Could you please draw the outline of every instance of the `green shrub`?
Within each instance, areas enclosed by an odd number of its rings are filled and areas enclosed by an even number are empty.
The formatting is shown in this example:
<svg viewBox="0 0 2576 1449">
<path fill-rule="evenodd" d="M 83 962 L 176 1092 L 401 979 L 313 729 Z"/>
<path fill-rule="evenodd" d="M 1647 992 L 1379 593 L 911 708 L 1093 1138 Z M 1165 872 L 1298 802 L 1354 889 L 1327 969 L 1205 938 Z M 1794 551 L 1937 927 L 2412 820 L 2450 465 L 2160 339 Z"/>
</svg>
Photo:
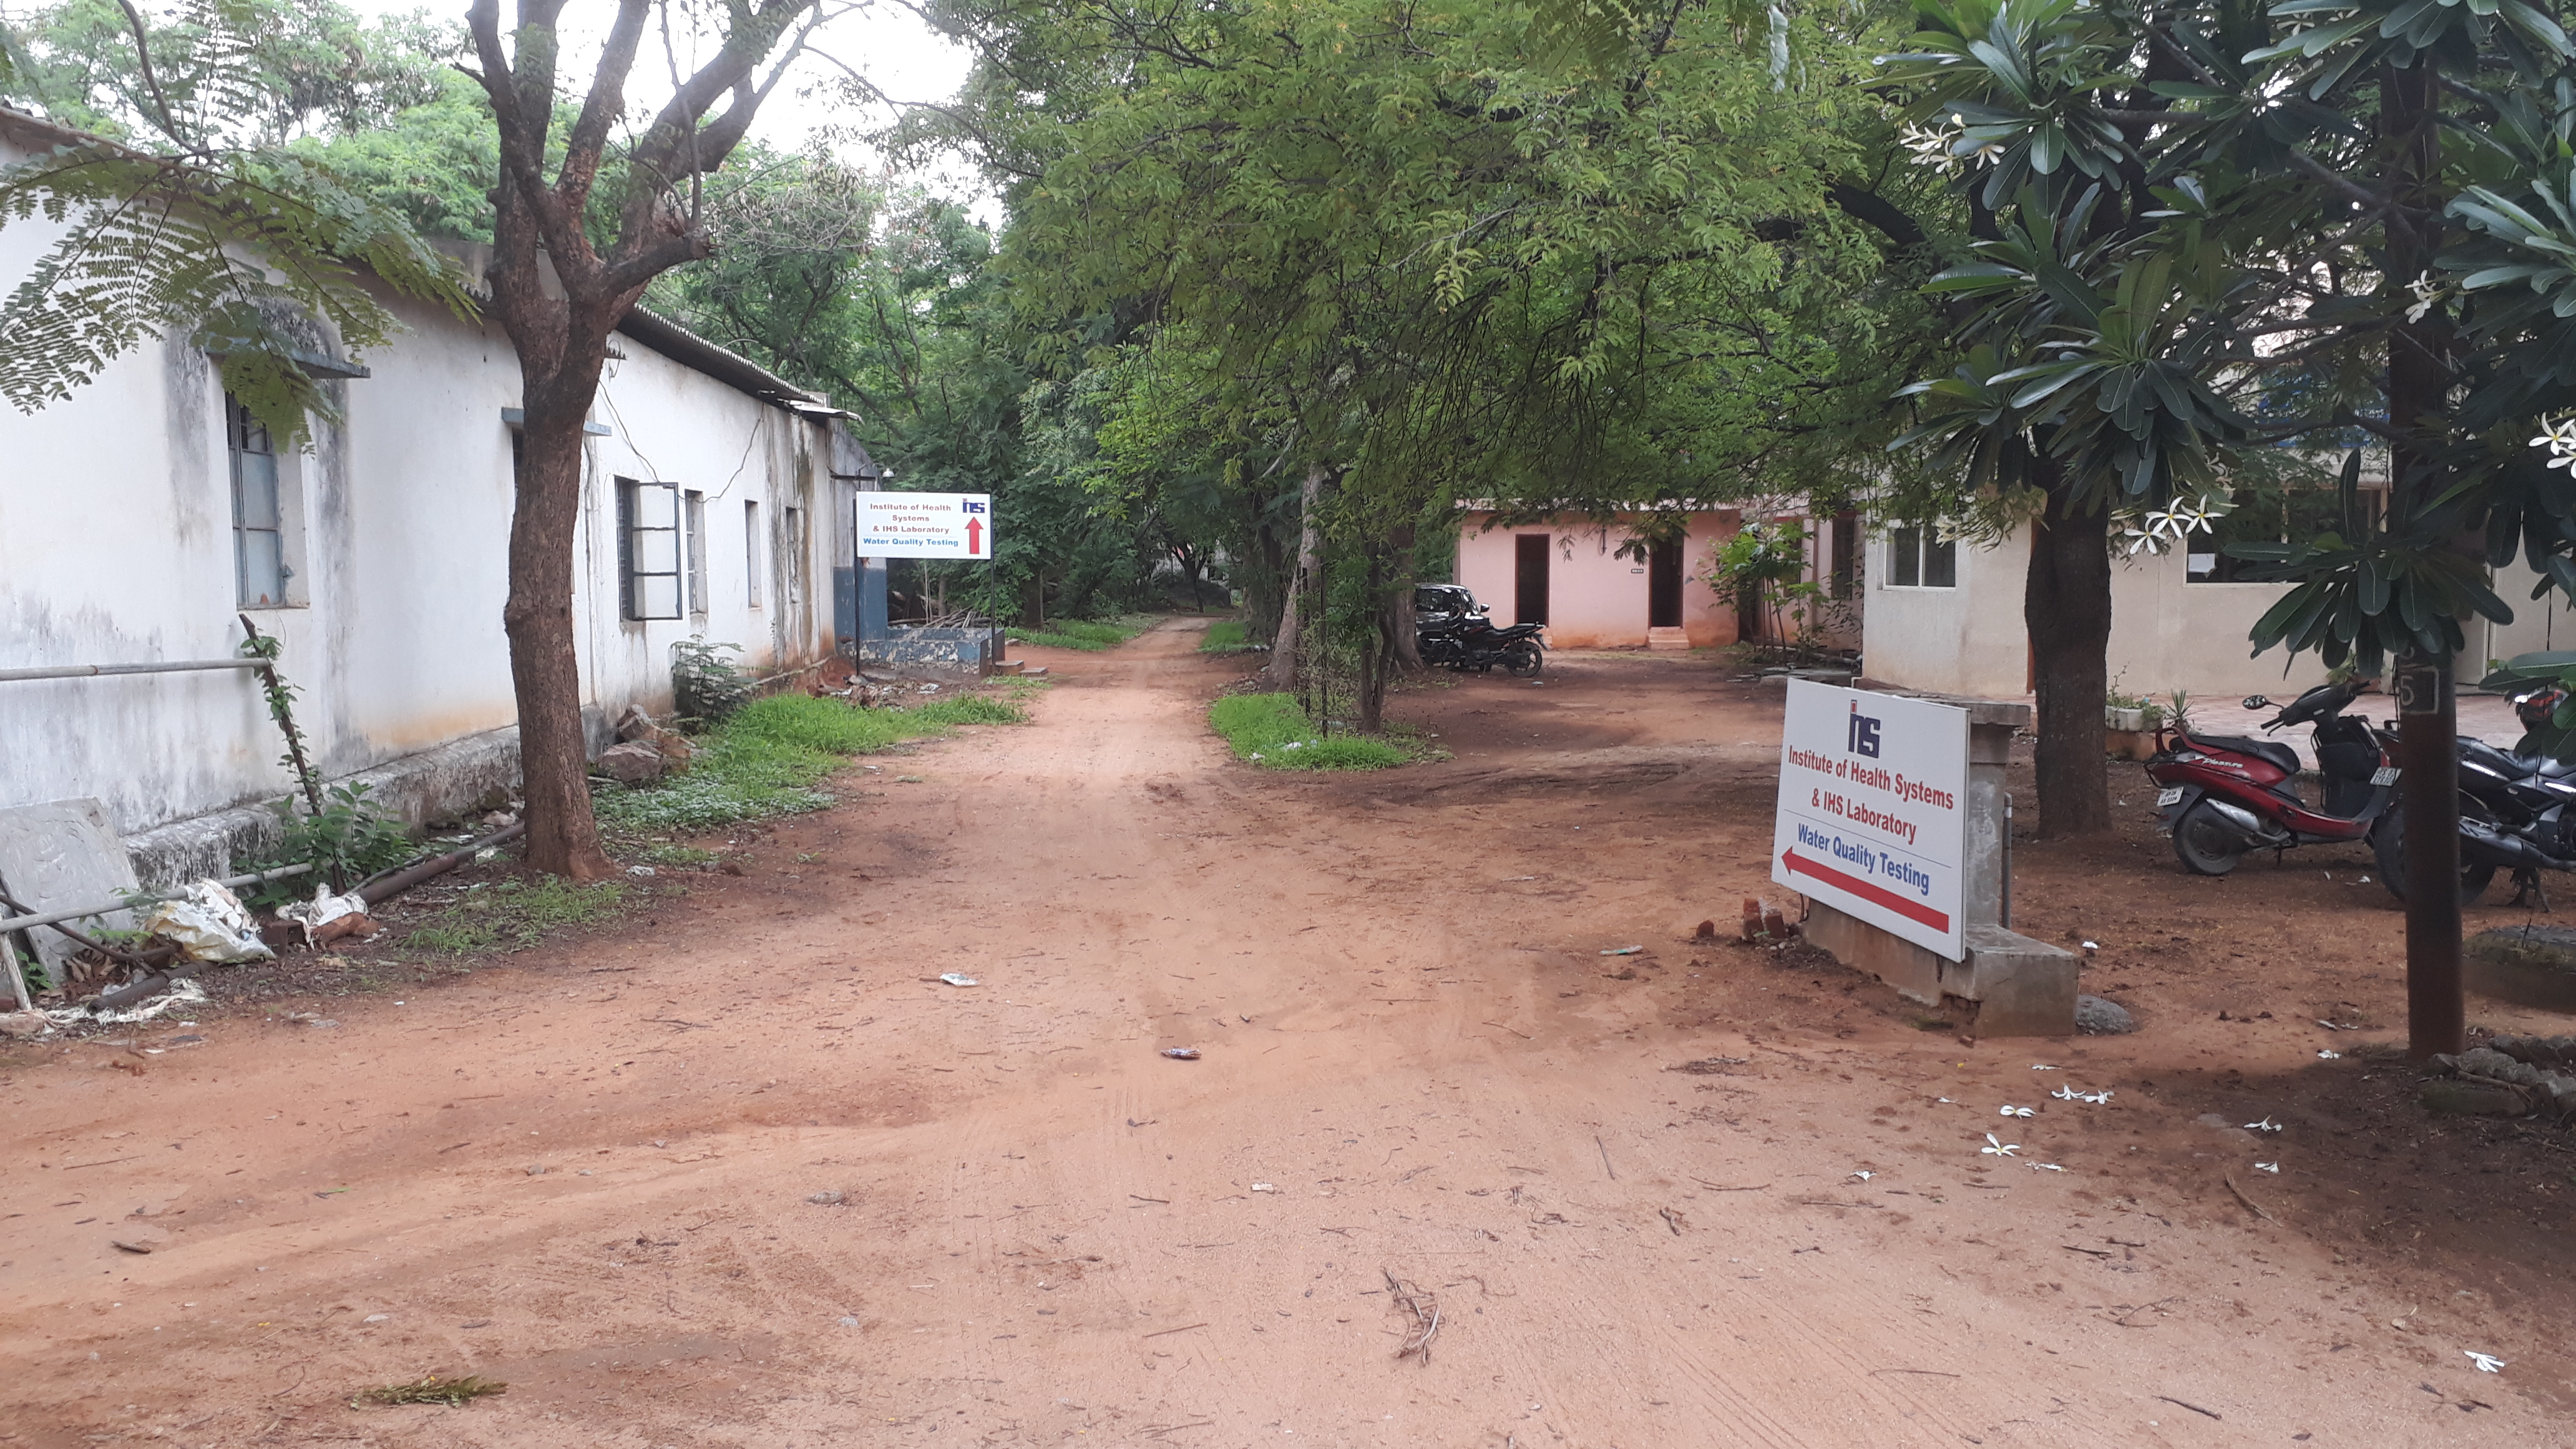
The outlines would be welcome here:
<svg viewBox="0 0 2576 1449">
<path fill-rule="evenodd" d="M 1226 739 L 1237 756 L 1272 769 L 1378 769 L 1405 763 L 1405 752 L 1379 741 L 1350 736 L 1321 737 L 1290 695 L 1283 693 L 1230 696 L 1216 701 L 1209 710 L 1210 726 Z"/>
</svg>

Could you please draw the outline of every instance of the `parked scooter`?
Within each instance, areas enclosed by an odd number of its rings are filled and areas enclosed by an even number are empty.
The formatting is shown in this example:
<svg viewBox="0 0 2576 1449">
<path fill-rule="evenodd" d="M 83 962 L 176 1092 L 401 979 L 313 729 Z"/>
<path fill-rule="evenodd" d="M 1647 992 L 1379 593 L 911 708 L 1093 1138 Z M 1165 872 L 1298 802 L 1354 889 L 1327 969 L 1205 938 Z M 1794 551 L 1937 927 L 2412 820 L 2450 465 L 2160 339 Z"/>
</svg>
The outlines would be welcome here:
<svg viewBox="0 0 2576 1449">
<path fill-rule="evenodd" d="M 2358 842 L 2373 836 L 2375 823 L 2389 810 L 2399 772 L 2389 753 L 2395 736 L 2343 712 L 2362 692 L 2358 682 L 2325 685 L 2309 690 L 2262 724 L 2266 732 L 2309 723 L 2324 786 L 2314 809 L 2297 792 L 2298 757 L 2288 745 L 2272 741 L 2159 727 L 2157 752 L 2146 762 L 2147 775 L 2159 785 L 2159 825 L 2171 835 L 2175 857 L 2191 873 L 2213 876 L 2229 874 L 2245 854 L 2258 849 L 2283 850 L 2301 845 Z M 2274 708 L 2270 700 L 2256 695 L 2243 701 L 2247 709 Z"/>
</svg>

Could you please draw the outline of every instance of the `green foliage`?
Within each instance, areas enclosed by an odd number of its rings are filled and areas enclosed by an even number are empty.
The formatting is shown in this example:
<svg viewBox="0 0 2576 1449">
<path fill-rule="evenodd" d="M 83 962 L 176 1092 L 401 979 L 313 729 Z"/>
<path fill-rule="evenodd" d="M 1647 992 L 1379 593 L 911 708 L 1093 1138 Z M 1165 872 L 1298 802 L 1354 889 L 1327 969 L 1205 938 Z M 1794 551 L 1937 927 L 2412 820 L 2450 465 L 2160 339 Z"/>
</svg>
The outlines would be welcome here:
<svg viewBox="0 0 2576 1449">
<path fill-rule="evenodd" d="M 1311 769 L 1358 770 L 1386 768 L 1407 762 L 1406 751 L 1379 741 L 1346 735 L 1324 737 L 1299 709 L 1293 695 L 1276 693 L 1228 696 L 1212 703 L 1209 712 L 1210 727 L 1225 738 L 1237 757 L 1274 769 Z"/>
<path fill-rule="evenodd" d="M 1130 615 L 1111 621 L 1057 620 L 1045 629 L 1012 628 L 1009 637 L 1031 645 L 1094 652 L 1104 651 L 1125 643 L 1151 626 L 1152 619 Z"/>
<path fill-rule="evenodd" d="M 460 270 L 415 233 L 406 218 L 311 155 L 282 145 L 285 135 L 316 111 L 363 117 L 389 100 L 422 93 L 421 74 L 402 65 L 370 68 L 346 10 L 305 27 L 293 6 L 254 0 L 195 0 L 151 38 L 159 84 L 142 84 L 136 36 L 119 25 L 120 11 L 85 0 L 47 13 L 12 87 L 73 127 L 104 128 L 129 138 L 73 141 L 0 172 L 0 227 L 39 221 L 58 232 L 0 307 L 0 396 L 26 412 L 62 400 L 147 337 L 176 336 L 214 357 L 225 386 L 283 441 L 305 442 L 311 419 L 338 420 L 335 386 L 311 369 L 341 352 L 353 363 L 390 338 L 398 323 L 370 290 L 371 281 L 472 317 Z"/>
<path fill-rule="evenodd" d="M 625 884 L 614 881 L 583 885 L 556 876 L 512 877 L 472 888 L 401 938 L 404 946 L 456 955 L 515 952 L 536 946 L 562 931 L 593 926 L 612 918 L 630 894 Z"/>
<path fill-rule="evenodd" d="M 750 702 L 699 747 L 688 773 L 646 788 L 612 790 L 595 797 L 595 812 L 605 831 L 623 837 L 698 834 L 743 821 L 827 809 L 836 797 L 815 787 L 851 756 L 881 752 L 909 739 L 935 735 L 959 724 L 1024 723 L 1025 711 L 1012 701 L 965 695 L 904 709 L 864 710 L 833 699 L 799 695 L 774 695 Z"/>
<path fill-rule="evenodd" d="M 671 649 L 675 710 L 680 719 L 693 727 L 703 728 L 722 724 L 750 698 L 753 682 L 743 677 L 725 653 L 740 653 L 740 645 L 710 642 L 694 637 L 673 642 Z"/>
<path fill-rule="evenodd" d="M 1229 618 L 1212 621 L 1204 632 L 1199 648 L 1201 653 L 1224 654 L 1247 651 L 1251 646 L 1246 623 L 1240 619 Z"/>
<path fill-rule="evenodd" d="M 250 896 L 250 903 L 266 909 L 311 896 L 317 883 L 328 880 L 335 891 L 349 890 L 368 877 L 409 860 L 417 850 L 399 818 L 386 815 L 369 801 L 369 785 L 331 785 L 324 793 L 325 804 L 318 813 L 302 810 L 292 798 L 275 802 L 271 807 L 279 816 L 282 838 L 273 856 L 248 865 L 248 872 L 259 872 L 293 864 L 312 864 L 314 873 L 262 883 Z"/>
</svg>

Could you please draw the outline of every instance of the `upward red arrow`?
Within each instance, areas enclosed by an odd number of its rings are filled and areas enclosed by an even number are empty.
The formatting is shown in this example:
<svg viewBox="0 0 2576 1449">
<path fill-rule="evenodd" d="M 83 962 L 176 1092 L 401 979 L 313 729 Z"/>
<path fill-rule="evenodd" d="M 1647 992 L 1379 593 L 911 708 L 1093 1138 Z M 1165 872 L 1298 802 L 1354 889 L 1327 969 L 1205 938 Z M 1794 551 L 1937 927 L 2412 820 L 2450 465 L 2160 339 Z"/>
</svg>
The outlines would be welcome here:
<svg viewBox="0 0 2576 1449">
<path fill-rule="evenodd" d="M 1946 933 L 1949 929 L 1949 917 L 1915 900 L 1822 864 L 1797 852 L 1794 847 L 1782 853 L 1782 861 L 1790 873 L 1806 875 Z"/>
<path fill-rule="evenodd" d="M 969 556 L 974 557 L 981 557 L 983 553 L 981 538 L 983 526 L 979 518 L 970 517 L 966 525 L 969 549 Z"/>
</svg>

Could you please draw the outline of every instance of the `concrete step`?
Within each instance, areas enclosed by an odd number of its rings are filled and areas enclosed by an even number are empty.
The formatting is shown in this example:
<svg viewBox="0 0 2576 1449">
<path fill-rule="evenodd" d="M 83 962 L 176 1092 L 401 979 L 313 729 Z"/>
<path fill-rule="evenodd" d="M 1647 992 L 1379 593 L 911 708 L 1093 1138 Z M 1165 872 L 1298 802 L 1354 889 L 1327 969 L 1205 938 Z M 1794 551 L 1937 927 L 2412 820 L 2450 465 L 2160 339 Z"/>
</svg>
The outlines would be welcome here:
<svg viewBox="0 0 2576 1449">
<path fill-rule="evenodd" d="M 1685 630 L 1679 627 L 1653 627 L 1648 630 L 1647 647 L 1651 650 L 1688 650 L 1691 646 Z"/>
</svg>

